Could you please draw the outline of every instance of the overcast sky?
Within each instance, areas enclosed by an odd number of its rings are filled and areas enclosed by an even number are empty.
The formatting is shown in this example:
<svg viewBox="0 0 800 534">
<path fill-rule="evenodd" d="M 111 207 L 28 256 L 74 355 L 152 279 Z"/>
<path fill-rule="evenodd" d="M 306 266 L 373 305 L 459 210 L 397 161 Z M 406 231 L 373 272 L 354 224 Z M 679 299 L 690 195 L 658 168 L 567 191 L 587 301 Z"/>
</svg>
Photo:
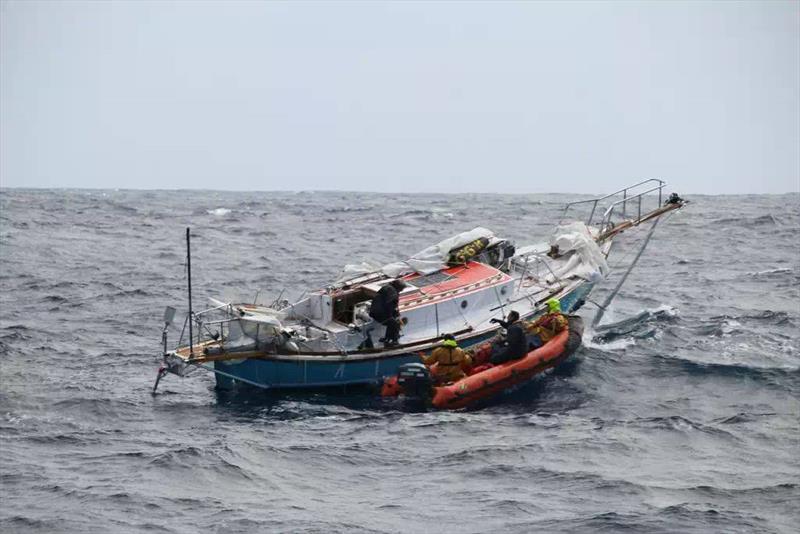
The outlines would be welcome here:
<svg viewBox="0 0 800 534">
<path fill-rule="evenodd" d="M 778 193 L 800 190 L 800 1 L 731 2 L 381 2 L 2 1 L 0 36 L 0 184 L 5 187 L 192 188 L 251 190 L 301 190 L 316 189 L 429 192 L 604 192 L 644 178 L 659 177 L 685 193 Z"/>
</svg>

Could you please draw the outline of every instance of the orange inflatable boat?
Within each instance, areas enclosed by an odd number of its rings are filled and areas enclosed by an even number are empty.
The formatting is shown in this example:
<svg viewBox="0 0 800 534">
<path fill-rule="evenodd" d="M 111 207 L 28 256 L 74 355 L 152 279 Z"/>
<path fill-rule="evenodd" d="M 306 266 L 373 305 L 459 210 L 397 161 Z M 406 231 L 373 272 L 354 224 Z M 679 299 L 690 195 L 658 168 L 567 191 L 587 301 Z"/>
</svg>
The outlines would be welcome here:
<svg viewBox="0 0 800 534">
<path fill-rule="evenodd" d="M 542 372 L 559 364 L 569 357 L 580 345 L 583 332 L 583 322 L 579 316 L 568 316 L 569 328 L 556 336 L 543 346 L 530 352 L 522 358 L 500 364 L 470 375 L 454 383 L 438 386 L 434 385 L 430 370 L 421 363 L 412 363 L 401 366 L 397 375 L 386 380 L 383 385 L 382 396 L 397 396 L 402 395 L 421 399 L 438 409 L 457 409 L 480 404 L 504 392 L 511 390 L 529 381 Z M 480 355 L 487 354 L 490 349 L 489 341 L 475 350 L 480 364 Z"/>
</svg>

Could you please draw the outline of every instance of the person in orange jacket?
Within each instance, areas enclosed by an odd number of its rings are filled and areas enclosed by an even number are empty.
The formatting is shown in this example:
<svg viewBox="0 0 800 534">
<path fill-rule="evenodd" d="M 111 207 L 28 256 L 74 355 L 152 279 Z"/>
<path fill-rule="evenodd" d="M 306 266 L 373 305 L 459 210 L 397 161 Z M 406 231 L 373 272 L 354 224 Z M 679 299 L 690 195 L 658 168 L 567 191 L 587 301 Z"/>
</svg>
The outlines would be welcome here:
<svg viewBox="0 0 800 534">
<path fill-rule="evenodd" d="M 471 359 L 470 355 L 459 347 L 453 335 L 449 334 L 445 334 L 441 345 L 432 351 L 428 357 L 423 356 L 423 361 L 428 367 L 437 364 L 433 370 L 434 378 L 440 383 L 454 382 L 466 376 L 462 367 L 471 365 Z"/>
<path fill-rule="evenodd" d="M 536 320 L 526 325 L 526 331 L 529 345 L 535 348 L 541 347 L 548 342 L 559 333 L 568 327 L 568 321 L 561 312 L 560 301 L 554 298 L 547 300 L 548 312 Z"/>
</svg>

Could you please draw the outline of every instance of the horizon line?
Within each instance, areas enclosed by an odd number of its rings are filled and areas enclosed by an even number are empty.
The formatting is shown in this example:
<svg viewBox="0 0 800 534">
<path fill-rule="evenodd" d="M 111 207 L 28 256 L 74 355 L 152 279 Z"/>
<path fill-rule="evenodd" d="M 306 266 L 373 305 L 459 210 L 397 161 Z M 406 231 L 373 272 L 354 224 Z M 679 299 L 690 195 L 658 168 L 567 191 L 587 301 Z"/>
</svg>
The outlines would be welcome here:
<svg viewBox="0 0 800 534">
<path fill-rule="evenodd" d="M 527 192 L 519 191 L 515 192 L 445 191 L 385 191 L 346 189 L 228 189 L 202 188 L 147 188 L 125 187 L 81 187 L 59 186 L 52 187 L 38 186 L 8 186 L 0 185 L 0 191 L 7 190 L 70 191 L 108 191 L 131 192 L 209 192 L 242 193 L 354 193 L 385 195 L 464 195 L 468 194 L 481 195 L 511 196 L 516 195 L 586 195 L 603 194 L 595 192 L 579 193 L 550 191 L 552 192 Z M 681 192 L 680 195 L 711 196 L 752 196 L 756 195 L 773 196 L 800 194 L 800 189 L 792 191 L 778 192 L 745 193 L 739 192 L 705 193 Z"/>
</svg>

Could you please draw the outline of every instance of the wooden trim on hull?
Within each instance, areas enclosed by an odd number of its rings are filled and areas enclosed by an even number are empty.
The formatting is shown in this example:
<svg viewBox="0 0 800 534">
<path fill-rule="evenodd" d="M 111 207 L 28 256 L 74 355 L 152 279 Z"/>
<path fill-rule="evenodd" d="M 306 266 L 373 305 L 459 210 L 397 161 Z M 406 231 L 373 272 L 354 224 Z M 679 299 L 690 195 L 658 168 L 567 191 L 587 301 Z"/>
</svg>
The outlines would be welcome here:
<svg viewBox="0 0 800 534">
<path fill-rule="evenodd" d="M 324 363 L 328 361 L 332 363 L 341 363 L 341 361 L 354 360 L 353 356 L 359 356 L 366 355 L 367 357 L 356 358 L 360 361 L 366 361 L 383 358 L 392 355 L 397 355 L 410 351 L 424 349 L 426 345 L 432 345 L 438 343 L 442 336 L 430 338 L 403 345 L 398 345 L 388 350 L 384 348 L 363 349 L 344 354 L 339 351 L 308 351 L 300 353 L 286 352 L 280 352 L 276 354 L 258 351 L 229 352 L 213 355 L 206 355 L 188 358 L 189 350 L 187 346 L 177 350 L 176 354 L 188 363 L 195 363 L 199 364 L 218 361 L 252 359 L 291 361 L 296 361 L 304 356 L 321 357 L 331 357 L 326 359 L 315 358 L 311 361 Z M 453 333 L 456 337 L 473 332 L 475 330 L 471 327 Z M 475 338 L 495 331 L 493 329 L 477 333 Z M 213 346 L 213 342 L 204 346 Z M 340 357 L 335 361 L 333 357 Z M 196 351 L 199 345 L 195 345 Z"/>
</svg>

